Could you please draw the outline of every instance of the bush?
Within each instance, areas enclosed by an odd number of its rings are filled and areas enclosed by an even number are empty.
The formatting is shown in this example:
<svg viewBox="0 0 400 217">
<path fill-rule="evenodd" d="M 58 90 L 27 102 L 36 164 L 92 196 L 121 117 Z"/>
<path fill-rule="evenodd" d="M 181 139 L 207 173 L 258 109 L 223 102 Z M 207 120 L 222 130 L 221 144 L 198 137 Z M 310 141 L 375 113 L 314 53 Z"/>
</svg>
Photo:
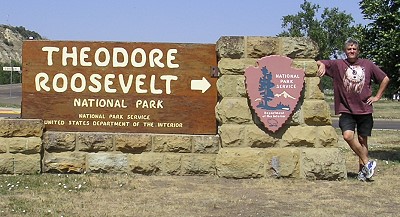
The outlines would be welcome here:
<svg viewBox="0 0 400 217">
<path fill-rule="evenodd" d="M 13 43 L 6 39 L 3 39 L 3 43 L 7 45 L 8 46 L 13 46 Z"/>
</svg>

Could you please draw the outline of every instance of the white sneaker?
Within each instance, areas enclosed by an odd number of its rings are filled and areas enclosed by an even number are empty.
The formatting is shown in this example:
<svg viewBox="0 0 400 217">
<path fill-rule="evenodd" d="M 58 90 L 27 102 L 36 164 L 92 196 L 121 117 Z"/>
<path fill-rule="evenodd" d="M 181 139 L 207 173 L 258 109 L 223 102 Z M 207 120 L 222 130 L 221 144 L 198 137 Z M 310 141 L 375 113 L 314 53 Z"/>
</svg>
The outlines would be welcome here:
<svg viewBox="0 0 400 217">
<path fill-rule="evenodd" d="M 366 175 L 364 176 L 368 179 L 372 177 L 374 173 L 374 170 L 376 166 L 377 165 L 375 161 L 370 161 L 363 167 L 362 172 Z"/>
<path fill-rule="evenodd" d="M 366 182 L 367 180 L 363 172 L 361 171 L 359 171 L 357 178 L 359 181 Z"/>
</svg>

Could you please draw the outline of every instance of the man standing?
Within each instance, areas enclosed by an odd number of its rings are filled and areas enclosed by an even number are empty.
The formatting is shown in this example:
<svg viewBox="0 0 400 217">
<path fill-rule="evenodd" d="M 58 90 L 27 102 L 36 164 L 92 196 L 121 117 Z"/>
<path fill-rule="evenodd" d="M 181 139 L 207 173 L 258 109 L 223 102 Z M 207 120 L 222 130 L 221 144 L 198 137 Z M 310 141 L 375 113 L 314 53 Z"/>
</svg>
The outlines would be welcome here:
<svg viewBox="0 0 400 217">
<path fill-rule="evenodd" d="M 318 71 L 318 76 L 323 77 L 325 74 L 333 79 L 334 93 L 334 100 L 335 114 L 340 114 L 339 121 L 339 125 L 344 139 L 359 158 L 359 168 L 358 179 L 361 181 L 367 181 L 373 176 L 376 165 L 376 161 L 369 161 L 368 156 L 368 146 L 367 139 L 371 134 L 373 126 L 373 103 L 380 100 L 390 80 L 383 71 L 371 61 L 366 59 L 359 59 L 359 45 L 357 41 L 353 39 L 349 39 L 345 42 L 344 51 L 347 57 L 346 59 L 326 60 L 317 61 Z M 375 96 L 372 96 L 372 80 L 380 86 Z M 357 139 L 354 133 L 357 128 Z"/>
</svg>

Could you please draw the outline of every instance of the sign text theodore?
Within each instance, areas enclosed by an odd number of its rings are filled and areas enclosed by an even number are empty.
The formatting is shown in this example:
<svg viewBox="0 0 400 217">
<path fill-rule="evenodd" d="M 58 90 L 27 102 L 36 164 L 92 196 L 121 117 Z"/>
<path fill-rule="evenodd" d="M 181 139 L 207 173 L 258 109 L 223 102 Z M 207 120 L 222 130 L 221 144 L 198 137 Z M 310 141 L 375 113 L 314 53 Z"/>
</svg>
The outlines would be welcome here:
<svg viewBox="0 0 400 217">
<path fill-rule="evenodd" d="M 22 118 L 40 118 L 44 120 L 47 130 L 80 131 L 166 133 L 216 134 L 216 127 L 214 109 L 217 100 L 215 83 L 216 79 L 210 77 L 210 68 L 216 65 L 215 45 L 207 44 L 179 44 L 145 43 L 93 42 L 51 41 L 25 41 L 23 48 L 23 85 Z"/>
</svg>

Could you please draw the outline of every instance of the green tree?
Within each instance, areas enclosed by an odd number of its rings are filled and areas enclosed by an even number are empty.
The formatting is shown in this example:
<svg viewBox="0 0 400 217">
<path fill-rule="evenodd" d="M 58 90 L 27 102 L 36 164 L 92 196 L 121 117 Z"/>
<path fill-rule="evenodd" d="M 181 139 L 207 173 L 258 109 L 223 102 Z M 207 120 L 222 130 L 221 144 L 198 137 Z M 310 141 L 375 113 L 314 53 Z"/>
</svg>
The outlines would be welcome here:
<svg viewBox="0 0 400 217">
<path fill-rule="evenodd" d="M 324 8 L 318 19 L 320 7 L 318 4 L 313 4 L 305 0 L 300 6 L 301 11 L 294 15 L 288 15 L 283 17 L 282 27 L 284 31 L 277 35 L 281 37 L 308 37 L 317 43 L 319 49 L 316 59 L 327 59 L 334 58 L 336 53 L 343 54 L 343 46 L 346 39 L 350 37 L 358 39 L 360 38 L 360 33 L 361 25 L 359 24 L 355 25 L 353 17 L 349 14 L 340 11 L 336 7 L 331 9 L 327 8 Z M 329 78 L 325 76 L 321 81 L 323 89 L 332 89 L 332 83 Z"/>
<path fill-rule="evenodd" d="M 337 7 L 330 9 L 325 7 L 320 15 L 320 20 L 317 16 L 320 8 L 319 4 L 313 4 L 305 0 L 299 7 L 303 10 L 294 15 L 288 15 L 283 17 L 282 29 L 286 29 L 277 36 L 302 37 L 309 37 L 317 43 L 319 48 L 317 59 L 326 59 L 331 58 L 335 50 L 342 50 L 344 41 L 349 37 L 359 38 L 359 29 L 362 25 L 352 25 L 354 21 L 353 17 L 349 14 L 339 11 Z"/>
<path fill-rule="evenodd" d="M 3 71 L 3 68 L 4 64 L 0 62 L 0 85 L 5 84 L 5 79 L 6 81 L 5 75 L 6 77 L 6 72 Z"/>
<path fill-rule="evenodd" d="M 362 34 L 361 43 L 363 46 L 363 55 L 373 61 L 383 69 L 387 73 L 391 80 L 388 88 L 387 95 L 391 94 L 399 90 L 400 84 L 400 0 L 362 0 L 359 4 L 365 19 L 371 20 L 371 22 L 362 29 Z"/>
</svg>

